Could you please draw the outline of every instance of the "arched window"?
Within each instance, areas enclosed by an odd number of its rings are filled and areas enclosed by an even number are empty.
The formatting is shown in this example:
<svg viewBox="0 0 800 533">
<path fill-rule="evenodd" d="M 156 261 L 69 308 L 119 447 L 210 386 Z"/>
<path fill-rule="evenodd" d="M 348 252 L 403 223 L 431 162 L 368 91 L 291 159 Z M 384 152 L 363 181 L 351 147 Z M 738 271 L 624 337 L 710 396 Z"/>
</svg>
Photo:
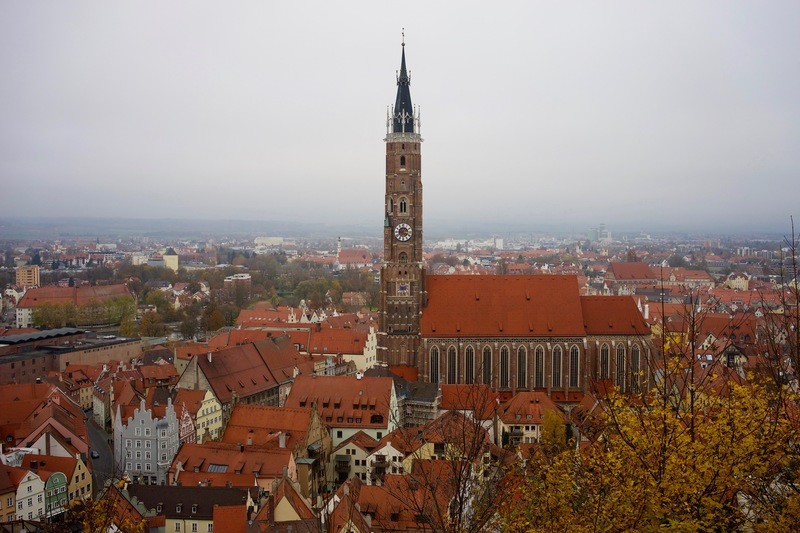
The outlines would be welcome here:
<svg viewBox="0 0 800 533">
<path fill-rule="evenodd" d="M 389 198 L 388 205 L 388 212 L 391 214 L 395 213 L 394 212 L 394 202 L 393 198 Z"/>
<path fill-rule="evenodd" d="M 403 214 L 408 212 L 407 211 L 407 201 L 405 198 L 401 198 L 399 202 L 399 213 Z"/>
<path fill-rule="evenodd" d="M 632 373 L 631 382 L 632 389 L 635 393 L 639 391 L 639 385 L 641 380 L 640 371 L 640 349 L 638 345 L 633 345 L 632 349 L 631 358 L 631 375 Z"/>
<path fill-rule="evenodd" d="M 607 344 L 603 344 L 601 348 L 600 355 L 600 379 L 608 379 L 609 375 L 609 348 Z"/>
<path fill-rule="evenodd" d="M 430 351 L 430 383 L 439 383 L 439 349 L 437 346 L 433 346 Z"/>
<path fill-rule="evenodd" d="M 560 388 L 562 383 L 562 378 L 561 380 L 562 372 L 561 366 L 562 364 L 562 350 L 560 346 L 556 346 L 553 348 L 552 359 L 552 386 L 555 388 Z"/>
<path fill-rule="evenodd" d="M 617 345 L 616 352 L 616 375 L 615 384 L 619 387 L 620 391 L 624 392 L 625 388 L 625 346 L 621 343 Z"/>
<path fill-rule="evenodd" d="M 407 263 L 408 259 L 407 254 L 406 252 L 401 252 L 399 255 L 399 262 L 402 263 Z"/>
<path fill-rule="evenodd" d="M 537 388 L 544 388 L 544 351 L 541 346 L 537 346 L 535 353 L 535 373 L 534 386 Z"/>
<path fill-rule="evenodd" d="M 579 377 L 580 373 L 579 364 L 579 348 L 575 345 L 573 345 L 570 350 L 569 377 L 569 387 L 579 387 Z"/>
<path fill-rule="evenodd" d="M 502 346 L 500 353 L 500 388 L 509 388 L 509 350 L 507 346 Z"/>
<path fill-rule="evenodd" d="M 517 388 L 527 388 L 527 351 L 523 346 L 519 346 L 517 353 Z"/>
<path fill-rule="evenodd" d="M 468 346 L 466 349 L 465 358 L 465 383 L 470 385 L 474 383 L 474 350 L 472 346 Z"/>
<path fill-rule="evenodd" d="M 492 376 L 492 355 L 490 347 L 486 346 L 483 350 L 482 371 L 483 384 L 491 386 Z"/>
<path fill-rule="evenodd" d="M 401 167 L 405 167 L 406 165 L 406 158 L 405 156 L 401 156 L 400 159 L 400 165 Z"/>
<path fill-rule="evenodd" d="M 453 384 L 457 383 L 457 354 L 455 346 L 450 346 L 448 350 L 448 383 Z"/>
</svg>

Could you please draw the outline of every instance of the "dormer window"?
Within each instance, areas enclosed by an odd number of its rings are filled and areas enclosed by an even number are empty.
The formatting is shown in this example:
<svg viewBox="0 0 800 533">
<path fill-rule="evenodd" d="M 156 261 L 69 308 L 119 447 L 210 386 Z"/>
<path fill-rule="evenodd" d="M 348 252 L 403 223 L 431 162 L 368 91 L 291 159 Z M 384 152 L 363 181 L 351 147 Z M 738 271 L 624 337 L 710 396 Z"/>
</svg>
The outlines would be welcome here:
<svg viewBox="0 0 800 533">
<path fill-rule="evenodd" d="M 179 502 L 176 506 L 176 511 L 177 513 L 181 513 L 182 511 L 182 504 L 180 503 Z"/>
<path fill-rule="evenodd" d="M 192 507 L 192 512 L 193 514 L 197 512 L 197 504 L 193 504 Z"/>
</svg>

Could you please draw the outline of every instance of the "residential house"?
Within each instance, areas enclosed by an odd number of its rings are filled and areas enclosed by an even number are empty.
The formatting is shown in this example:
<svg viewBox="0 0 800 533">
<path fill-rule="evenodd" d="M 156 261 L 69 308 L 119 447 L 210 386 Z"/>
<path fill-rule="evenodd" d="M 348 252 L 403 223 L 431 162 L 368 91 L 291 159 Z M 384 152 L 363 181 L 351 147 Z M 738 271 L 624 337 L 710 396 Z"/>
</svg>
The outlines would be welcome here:
<svg viewBox="0 0 800 533">
<path fill-rule="evenodd" d="M 536 443 L 540 442 L 545 415 L 549 411 L 565 424 L 568 419 L 548 395 L 540 391 L 518 392 L 510 401 L 503 405 L 500 420 L 500 430 L 504 440 L 508 436 L 509 442 L 515 445 L 522 443 Z"/>
<path fill-rule="evenodd" d="M 250 487 L 256 486 L 268 491 L 273 481 L 282 477 L 285 472 L 293 480 L 297 481 L 297 469 L 292 450 L 286 446 L 285 440 L 265 446 L 208 442 L 201 444 L 185 444 L 181 448 L 170 465 L 168 483 L 172 485 L 221 487 L 219 486 Z"/>
<path fill-rule="evenodd" d="M 211 390 L 222 406 L 223 422 L 227 420 L 236 403 L 242 403 L 279 406 L 291 387 L 292 380 L 299 371 L 298 366 L 304 359 L 287 337 L 277 337 L 254 343 L 229 347 L 195 357 L 190 361 L 178 382 L 179 387 L 193 389 Z"/>
<path fill-rule="evenodd" d="M 200 443 L 210 440 L 217 440 L 220 436 L 223 425 L 222 406 L 210 390 L 198 390 L 175 388 L 173 403 L 179 411 L 185 410 L 192 419 L 195 432 L 195 441 Z"/>
<path fill-rule="evenodd" d="M 330 431 L 334 447 L 361 430 L 378 440 L 398 427 L 400 417 L 397 398 L 393 382 L 391 378 L 357 376 L 311 376 L 301 375 L 296 378 L 290 394 L 286 401 L 286 406 L 294 408 L 315 406 L 322 416 L 323 422 Z"/>
<path fill-rule="evenodd" d="M 0 464 L 0 522 L 9 522 L 15 519 L 16 515 L 16 492 L 17 488 L 11 478 L 9 473 L 11 467 L 4 464 Z"/>
<path fill-rule="evenodd" d="M 16 520 L 31 520 L 39 517 L 43 517 L 45 513 L 45 483 L 37 474 L 24 468 L 14 467 L 7 467 L 8 474 L 16 488 L 16 493 L 15 497 L 17 506 L 16 511 Z"/>
<path fill-rule="evenodd" d="M 378 444 L 376 440 L 362 431 L 359 431 L 347 439 L 341 442 L 333 451 L 334 463 L 333 469 L 334 471 L 332 478 L 341 483 L 354 476 L 358 477 L 366 483 L 368 474 L 367 465 L 368 458 Z"/>
<path fill-rule="evenodd" d="M 157 515 L 165 516 L 165 531 L 179 533 L 214 532 L 214 510 L 216 506 L 225 507 L 246 505 L 249 514 L 256 509 L 257 489 L 186 486 L 151 486 L 130 484 L 126 488 L 129 495 L 145 505 L 149 509 L 155 509 Z"/>
<path fill-rule="evenodd" d="M 164 405 L 156 405 L 149 409 L 145 409 L 145 400 L 141 398 L 139 407 L 125 406 L 118 406 L 114 427 L 114 457 L 119 469 L 129 474 L 135 482 L 141 482 L 151 484 L 164 484 L 167 479 L 167 471 L 179 447 L 179 425 L 171 399 Z"/>
<path fill-rule="evenodd" d="M 332 449 L 332 441 L 330 435 L 317 410 L 308 407 L 302 408 L 276 407 L 238 404 L 234 409 L 220 441 L 232 444 L 263 445 L 278 442 L 285 442 L 284 446 L 292 450 L 297 464 L 299 486 L 304 497 L 313 499 L 324 491 L 329 478 L 327 469 Z"/>
</svg>

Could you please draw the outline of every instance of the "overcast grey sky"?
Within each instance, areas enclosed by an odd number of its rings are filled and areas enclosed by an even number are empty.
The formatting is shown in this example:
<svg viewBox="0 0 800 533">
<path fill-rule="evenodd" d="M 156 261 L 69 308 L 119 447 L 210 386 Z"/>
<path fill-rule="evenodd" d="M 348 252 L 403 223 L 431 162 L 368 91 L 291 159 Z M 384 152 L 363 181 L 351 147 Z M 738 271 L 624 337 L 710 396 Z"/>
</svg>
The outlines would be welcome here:
<svg viewBox="0 0 800 533">
<path fill-rule="evenodd" d="M 381 225 L 383 204 L 385 112 L 395 95 L 395 71 L 399 68 L 401 27 L 405 27 L 413 102 L 421 107 L 426 222 L 512 223 L 535 228 L 562 224 L 580 230 L 606 221 L 613 228 L 784 229 L 800 197 L 800 2 L 312 2 L 66 2 L 0 2 L 0 174 L 4 216 L 38 215 L 271 219 Z"/>
</svg>

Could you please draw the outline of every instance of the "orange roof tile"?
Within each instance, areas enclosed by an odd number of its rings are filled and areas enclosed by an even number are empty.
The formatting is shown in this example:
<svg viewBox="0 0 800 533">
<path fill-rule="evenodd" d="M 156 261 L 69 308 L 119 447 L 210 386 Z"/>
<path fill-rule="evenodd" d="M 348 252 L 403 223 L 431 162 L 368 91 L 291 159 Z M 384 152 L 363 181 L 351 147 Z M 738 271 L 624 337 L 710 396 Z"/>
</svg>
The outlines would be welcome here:
<svg viewBox="0 0 800 533">
<path fill-rule="evenodd" d="M 300 374 L 295 380 L 289 395 L 285 403 L 285 407 L 310 407 L 315 403 L 325 425 L 338 427 L 385 428 L 389 423 L 389 400 L 393 385 L 392 378 L 374 377 L 364 377 L 360 379 L 353 376 L 322 376 L 314 377 Z"/>
<path fill-rule="evenodd" d="M 594 335 L 612 334 L 639 335 L 649 334 L 650 330 L 646 323 L 633 298 L 629 296 L 584 296 L 580 298 L 583 311 L 583 318 L 587 334 Z"/>
<path fill-rule="evenodd" d="M 423 337 L 472 337 L 476 336 L 493 337 L 522 336 L 583 336 L 584 329 L 576 276 L 482 276 L 452 275 L 448 276 L 427 276 L 426 281 L 428 296 L 428 306 L 422 315 L 420 329 Z"/>
</svg>

